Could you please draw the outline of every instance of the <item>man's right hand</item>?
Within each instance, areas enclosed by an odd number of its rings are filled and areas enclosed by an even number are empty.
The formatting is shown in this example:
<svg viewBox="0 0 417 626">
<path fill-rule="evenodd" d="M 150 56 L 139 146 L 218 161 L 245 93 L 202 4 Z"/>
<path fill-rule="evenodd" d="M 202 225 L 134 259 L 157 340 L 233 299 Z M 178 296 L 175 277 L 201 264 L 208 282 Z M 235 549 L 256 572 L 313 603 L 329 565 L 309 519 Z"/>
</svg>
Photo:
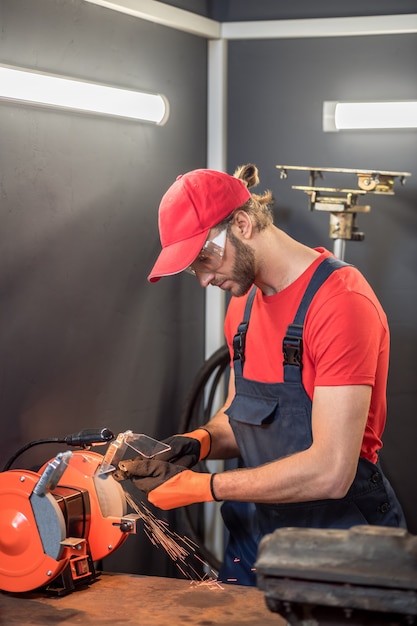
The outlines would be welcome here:
<svg viewBox="0 0 417 626">
<path fill-rule="evenodd" d="M 179 435 L 172 436 L 164 440 L 163 443 L 170 445 L 171 449 L 156 456 L 158 460 L 169 462 L 185 467 L 190 468 L 197 464 L 201 460 L 205 459 L 209 455 L 211 447 L 211 435 L 205 428 L 199 428 L 193 431 Z"/>
</svg>

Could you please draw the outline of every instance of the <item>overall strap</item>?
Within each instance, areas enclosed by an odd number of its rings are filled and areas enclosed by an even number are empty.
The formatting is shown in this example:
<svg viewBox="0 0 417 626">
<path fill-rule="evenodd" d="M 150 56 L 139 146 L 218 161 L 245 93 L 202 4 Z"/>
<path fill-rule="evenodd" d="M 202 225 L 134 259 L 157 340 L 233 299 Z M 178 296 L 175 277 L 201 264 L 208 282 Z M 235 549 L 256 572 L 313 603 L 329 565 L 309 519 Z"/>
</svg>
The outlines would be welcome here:
<svg viewBox="0 0 417 626">
<path fill-rule="evenodd" d="M 257 288 L 254 286 L 248 296 L 245 307 L 243 321 L 239 324 L 237 332 L 233 339 L 233 346 L 234 354 L 233 356 L 235 373 L 243 375 L 243 366 L 245 359 L 245 352 L 246 334 L 248 329 L 249 321 L 253 303 Z"/>
<path fill-rule="evenodd" d="M 284 382 L 301 382 L 303 344 L 302 335 L 305 316 L 313 298 L 317 291 L 332 273 L 336 270 L 348 265 L 350 265 L 334 257 L 326 257 L 320 264 L 315 271 L 305 292 L 294 319 L 287 329 L 286 335 L 283 340 L 283 350 Z"/>
</svg>

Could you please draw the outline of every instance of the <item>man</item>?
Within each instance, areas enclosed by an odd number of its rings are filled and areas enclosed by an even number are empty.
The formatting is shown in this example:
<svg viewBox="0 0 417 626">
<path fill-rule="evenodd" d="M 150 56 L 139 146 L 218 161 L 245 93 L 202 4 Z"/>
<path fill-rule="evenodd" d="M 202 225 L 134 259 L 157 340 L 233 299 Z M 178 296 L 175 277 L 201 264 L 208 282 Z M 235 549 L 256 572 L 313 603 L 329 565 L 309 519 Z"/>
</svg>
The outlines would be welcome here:
<svg viewBox="0 0 417 626">
<path fill-rule="evenodd" d="M 150 502 L 163 509 L 214 500 L 224 501 L 221 514 L 231 534 L 219 578 L 247 585 L 255 585 L 254 563 L 260 538 L 279 527 L 347 528 L 360 524 L 406 527 L 403 513 L 392 489 L 377 463 L 386 416 L 386 388 L 389 353 L 389 332 L 386 317 L 372 289 L 357 269 L 334 258 L 327 250 L 309 248 L 291 238 L 272 223 L 271 194 L 251 195 L 247 188 L 259 183 L 257 167 L 250 165 L 239 168 L 234 176 L 211 170 L 196 170 L 179 177 L 165 194 L 159 208 L 159 226 L 162 250 L 148 278 L 151 282 L 186 270 L 194 274 L 202 286 L 215 285 L 232 295 L 225 321 L 225 333 L 232 359 L 229 391 L 225 405 L 203 428 L 170 438 L 171 451 L 152 460 L 137 459 L 121 462 L 115 476 L 119 481 L 129 477 L 147 495 Z M 210 475 L 189 469 L 202 458 L 226 459 L 240 457 L 243 468 Z"/>
</svg>

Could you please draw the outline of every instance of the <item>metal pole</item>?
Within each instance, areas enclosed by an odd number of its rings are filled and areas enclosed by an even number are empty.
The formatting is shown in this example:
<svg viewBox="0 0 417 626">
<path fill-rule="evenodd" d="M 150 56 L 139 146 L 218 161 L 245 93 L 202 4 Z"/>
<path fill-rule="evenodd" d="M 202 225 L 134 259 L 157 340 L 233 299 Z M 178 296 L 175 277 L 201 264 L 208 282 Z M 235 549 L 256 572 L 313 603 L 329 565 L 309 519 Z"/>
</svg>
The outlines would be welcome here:
<svg viewBox="0 0 417 626">
<path fill-rule="evenodd" d="M 333 252 L 335 256 L 341 260 L 344 260 L 345 256 L 346 240 L 342 239 L 335 239 L 334 241 Z"/>
</svg>

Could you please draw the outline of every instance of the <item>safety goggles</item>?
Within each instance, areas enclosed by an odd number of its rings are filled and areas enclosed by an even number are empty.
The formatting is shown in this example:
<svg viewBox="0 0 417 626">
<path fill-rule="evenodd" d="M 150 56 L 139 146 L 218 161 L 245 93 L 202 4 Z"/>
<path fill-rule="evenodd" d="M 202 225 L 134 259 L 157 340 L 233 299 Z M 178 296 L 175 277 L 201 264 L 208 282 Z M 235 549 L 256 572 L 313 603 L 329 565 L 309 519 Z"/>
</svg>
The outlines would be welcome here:
<svg viewBox="0 0 417 626">
<path fill-rule="evenodd" d="M 220 233 L 213 238 L 206 241 L 199 254 L 193 263 L 187 267 L 185 271 L 195 276 L 198 273 L 210 273 L 216 271 L 221 265 L 224 254 L 227 232 L 227 228 L 224 228 Z"/>
</svg>

